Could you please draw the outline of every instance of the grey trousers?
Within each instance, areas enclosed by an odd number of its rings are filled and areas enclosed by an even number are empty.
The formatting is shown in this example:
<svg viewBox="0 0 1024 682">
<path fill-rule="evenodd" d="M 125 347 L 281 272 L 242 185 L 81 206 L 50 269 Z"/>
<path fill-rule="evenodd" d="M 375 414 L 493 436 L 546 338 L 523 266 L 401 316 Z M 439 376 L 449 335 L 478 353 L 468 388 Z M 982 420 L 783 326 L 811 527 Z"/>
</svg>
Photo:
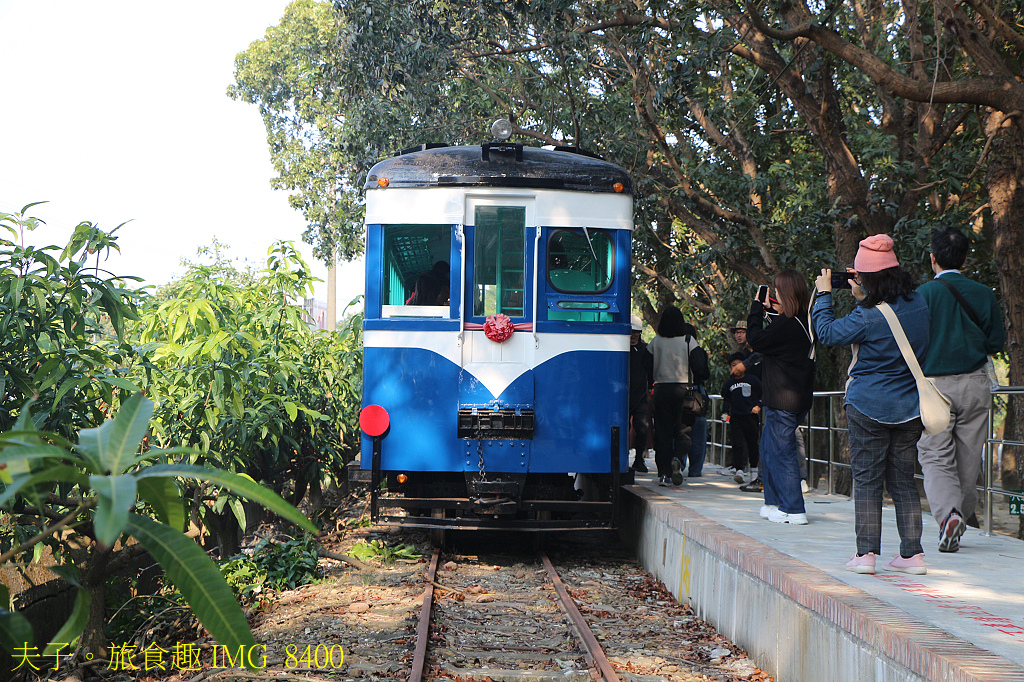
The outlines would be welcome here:
<svg viewBox="0 0 1024 682">
<path fill-rule="evenodd" d="M 987 437 L 988 419 L 991 397 L 989 380 L 983 368 L 971 373 L 934 377 L 937 388 L 951 400 L 951 421 L 944 432 L 930 436 L 924 433 L 918 443 L 918 455 L 924 476 L 925 493 L 933 516 L 940 525 L 955 507 L 965 519 L 975 512 L 978 499 L 977 483 L 982 461 L 983 447 Z"/>
<path fill-rule="evenodd" d="M 886 424 L 865 416 L 851 405 L 847 405 L 848 433 L 851 465 L 854 481 L 855 526 L 857 554 L 872 552 L 881 555 L 883 487 L 889 492 L 895 507 L 898 533 L 900 537 L 900 555 L 909 558 L 923 551 L 921 543 L 922 521 L 920 498 L 914 477 L 917 452 L 916 444 L 923 428 L 919 417 L 899 424 Z"/>
</svg>

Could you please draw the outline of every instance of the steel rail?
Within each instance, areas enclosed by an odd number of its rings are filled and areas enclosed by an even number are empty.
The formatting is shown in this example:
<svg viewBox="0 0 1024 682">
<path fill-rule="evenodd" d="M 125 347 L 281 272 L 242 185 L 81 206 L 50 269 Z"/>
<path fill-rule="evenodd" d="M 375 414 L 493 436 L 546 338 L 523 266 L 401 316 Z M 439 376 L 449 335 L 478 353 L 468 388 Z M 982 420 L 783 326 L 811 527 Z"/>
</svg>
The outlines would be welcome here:
<svg viewBox="0 0 1024 682">
<path fill-rule="evenodd" d="M 426 650 L 429 637 L 429 629 L 430 625 L 437 566 L 439 561 L 440 549 L 435 547 L 427 572 L 425 589 L 423 595 L 421 612 L 417 628 L 416 646 L 408 682 L 423 682 L 426 660 Z"/>
<path fill-rule="evenodd" d="M 551 579 L 559 599 L 562 609 L 569 617 L 576 629 L 586 650 L 588 662 L 592 667 L 597 667 L 606 682 L 619 682 L 619 679 L 610 662 L 605 655 L 601 646 L 591 630 L 589 625 L 580 612 L 561 580 L 553 565 L 546 554 L 542 554 L 541 559 Z"/>
</svg>

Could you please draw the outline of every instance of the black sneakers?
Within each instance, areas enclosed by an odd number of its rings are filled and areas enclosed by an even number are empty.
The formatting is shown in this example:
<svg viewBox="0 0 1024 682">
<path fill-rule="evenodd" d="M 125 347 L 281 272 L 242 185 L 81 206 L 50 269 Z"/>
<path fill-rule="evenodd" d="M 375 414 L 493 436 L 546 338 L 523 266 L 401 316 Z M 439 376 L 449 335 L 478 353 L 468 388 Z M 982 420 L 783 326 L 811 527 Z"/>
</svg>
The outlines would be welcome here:
<svg viewBox="0 0 1024 682">
<path fill-rule="evenodd" d="M 637 456 L 634 461 L 631 467 L 632 470 L 639 473 L 648 473 L 649 471 L 642 457 Z"/>
<path fill-rule="evenodd" d="M 764 490 L 762 481 L 759 476 L 750 482 L 744 485 L 739 486 L 739 489 L 744 492 L 753 492 L 760 493 Z"/>
<path fill-rule="evenodd" d="M 966 525 L 961 515 L 957 510 L 953 510 L 947 516 L 940 530 L 940 537 L 938 545 L 938 551 L 948 553 L 957 552 L 959 548 L 959 541 L 966 528 Z"/>
</svg>

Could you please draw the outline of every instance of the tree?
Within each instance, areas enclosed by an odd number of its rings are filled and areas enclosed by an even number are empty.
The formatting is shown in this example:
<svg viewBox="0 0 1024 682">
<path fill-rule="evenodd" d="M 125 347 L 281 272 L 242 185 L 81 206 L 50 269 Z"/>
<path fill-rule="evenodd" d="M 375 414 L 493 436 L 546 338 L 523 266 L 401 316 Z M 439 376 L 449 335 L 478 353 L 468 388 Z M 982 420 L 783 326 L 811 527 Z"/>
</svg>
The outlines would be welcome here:
<svg viewBox="0 0 1024 682">
<path fill-rule="evenodd" d="M 216 247 L 212 264 L 190 263 L 184 276 L 164 289 L 161 297 L 142 311 L 137 333 L 150 361 L 136 369 L 135 378 L 159 404 L 154 417 L 152 442 L 161 447 L 183 446 L 195 449 L 193 464 L 208 464 L 262 481 L 297 505 L 311 487 L 317 499 L 324 481 L 343 479 L 345 463 L 353 457 L 361 375 L 361 352 L 351 353 L 352 337 L 350 330 L 338 335 L 315 331 L 304 321 L 299 303 L 310 293 L 313 280 L 305 263 L 290 243 L 279 242 L 270 247 L 267 267 L 259 273 L 239 273 Z M 223 559 L 238 552 L 239 529 L 246 526 L 246 514 L 239 499 L 216 485 L 190 483 L 187 493 L 194 522 L 212 532 Z"/>
<path fill-rule="evenodd" d="M 938 0 L 926 11 L 914 0 L 902 2 L 902 29 L 907 34 L 905 49 L 895 52 L 889 45 L 870 42 L 863 48 L 843 36 L 840 32 L 829 27 L 828 18 L 821 22 L 802 2 L 782 18 L 786 27 L 773 28 L 754 10 L 749 16 L 759 32 L 777 41 L 810 41 L 857 69 L 889 95 L 921 104 L 920 124 L 938 144 L 972 111 L 977 115 L 985 142 L 977 165 L 985 168 L 984 184 L 988 202 L 974 211 L 991 219 L 992 239 L 1008 333 L 1008 352 L 1011 386 L 1024 384 L 1024 336 L 1024 269 L 1024 235 L 1019 220 L 1024 211 L 1024 74 L 1024 33 L 1018 20 L 1024 8 L 1020 2 L 992 4 L 986 0 L 970 0 L 965 3 Z M 1012 439 L 1024 430 L 1024 401 L 1012 396 L 1005 435 Z M 865 20 L 884 14 L 885 4 L 878 2 L 866 4 Z M 1024 480 L 1024 458 L 1017 458 L 1017 481 Z M 959 112 L 942 121 L 948 105 L 960 105 Z M 1024 538 L 1024 517 L 1018 534 Z"/>
<path fill-rule="evenodd" d="M 34 416 L 38 426 L 71 441 L 79 429 L 103 422 L 106 412 L 118 404 L 118 390 L 136 391 L 140 388 L 125 378 L 126 369 L 138 360 L 138 352 L 126 339 L 125 322 L 136 319 L 139 293 L 128 286 L 136 277 L 117 277 L 97 267 L 102 250 L 117 247 L 113 231 L 107 233 L 91 223 L 80 222 L 64 250 L 54 246 L 40 247 L 22 246 L 24 233 L 41 222 L 27 213 L 34 204 L 29 204 L 16 214 L 0 213 L 0 223 L 18 242 L 2 241 L 0 248 L 0 361 L 3 371 L 0 381 L 0 430 L 10 429 L 27 400 L 36 398 L 37 410 Z M 86 262 L 94 252 L 98 262 L 91 268 Z"/>
</svg>

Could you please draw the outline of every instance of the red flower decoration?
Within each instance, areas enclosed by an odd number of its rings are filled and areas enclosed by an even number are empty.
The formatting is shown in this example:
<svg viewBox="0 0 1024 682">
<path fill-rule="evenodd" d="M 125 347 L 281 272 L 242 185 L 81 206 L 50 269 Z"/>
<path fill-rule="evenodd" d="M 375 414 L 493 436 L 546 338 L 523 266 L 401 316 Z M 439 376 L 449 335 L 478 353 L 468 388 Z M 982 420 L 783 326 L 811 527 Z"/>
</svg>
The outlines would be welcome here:
<svg viewBox="0 0 1024 682">
<path fill-rule="evenodd" d="M 514 325 L 508 316 L 502 313 L 496 315 L 488 316 L 483 326 L 484 333 L 487 338 L 495 342 L 500 343 L 508 339 L 514 333 Z"/>
</svg>

